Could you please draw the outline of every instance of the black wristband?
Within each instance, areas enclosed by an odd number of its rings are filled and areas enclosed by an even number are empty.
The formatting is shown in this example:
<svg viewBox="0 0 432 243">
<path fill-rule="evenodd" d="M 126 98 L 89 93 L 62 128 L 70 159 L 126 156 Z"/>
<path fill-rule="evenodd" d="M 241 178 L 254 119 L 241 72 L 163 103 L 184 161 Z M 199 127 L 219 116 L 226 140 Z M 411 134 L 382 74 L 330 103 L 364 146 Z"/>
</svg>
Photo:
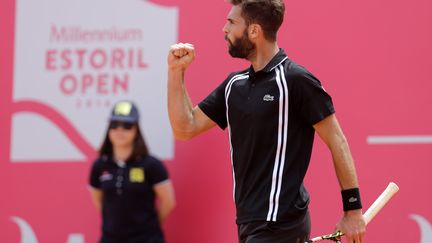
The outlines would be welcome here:
<svg viewBox="0 0 432 243">
<path fill-rule="evenodd" d="M 359 188 L 351 188 L 353 189 L 349 189 L 343 190 L 341 191 L 343 203 L 343 209 L 345 212 L 351 210 L 361 209 L 362 207 L 360 196 Z"/>
</svg>

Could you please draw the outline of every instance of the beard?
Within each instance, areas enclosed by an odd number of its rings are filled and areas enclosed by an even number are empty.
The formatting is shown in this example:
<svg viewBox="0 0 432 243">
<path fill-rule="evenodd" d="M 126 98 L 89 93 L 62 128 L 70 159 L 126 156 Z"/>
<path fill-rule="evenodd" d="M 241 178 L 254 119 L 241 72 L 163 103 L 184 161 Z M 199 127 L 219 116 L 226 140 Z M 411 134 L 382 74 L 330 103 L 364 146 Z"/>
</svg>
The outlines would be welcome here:
<svg viewBox="0 0 432 243">
<path fill-rule="evenodd" d="M 248 59 L 253 52 L 254 52 L 256 48 L 255 44 L 250 41 L 247 35 L 247 31 L 245 31 L 242 36 L 242 37 L 238 38 L 233 41 L 229 40 L 227 36 L 225 36 L 225 40 L 228 41 L 229 45 L 229 53 L 232 57 L 237 58 L 241 58 Z"/>
</svg>

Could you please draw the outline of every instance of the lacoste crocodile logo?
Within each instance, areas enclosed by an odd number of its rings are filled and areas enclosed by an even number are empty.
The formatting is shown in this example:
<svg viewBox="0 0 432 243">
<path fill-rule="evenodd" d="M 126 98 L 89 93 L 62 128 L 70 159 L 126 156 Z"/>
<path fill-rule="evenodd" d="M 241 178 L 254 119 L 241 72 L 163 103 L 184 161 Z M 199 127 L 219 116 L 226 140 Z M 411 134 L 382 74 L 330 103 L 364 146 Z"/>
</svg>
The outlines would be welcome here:
<svg viewBox="0 0 432 243">
<path fill-rule="evenodd" d="M 274 101 L 274 96 L 269 95 L 271 94 L 266 94 L 263 98 L 264 101 Z"/>
</svg>

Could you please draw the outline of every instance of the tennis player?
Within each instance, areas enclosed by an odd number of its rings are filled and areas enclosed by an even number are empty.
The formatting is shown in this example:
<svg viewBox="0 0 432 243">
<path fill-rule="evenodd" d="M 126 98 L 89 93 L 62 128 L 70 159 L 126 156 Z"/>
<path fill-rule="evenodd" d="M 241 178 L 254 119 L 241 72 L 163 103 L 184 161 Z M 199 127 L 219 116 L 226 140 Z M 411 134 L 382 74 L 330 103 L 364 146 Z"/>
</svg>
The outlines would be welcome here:
<svg viewBox="0 0 432 243">
<path fill-rule="evenodd" d="M 340 185 L 344 209 L 344 215 L 337 225 L 336 229 L 344 232 L 349 243 L 362 243 L 365 230 L 365 222 L 362 216 L 359 186 L 354 163 L 347 142 L 334 113 L 335 111 L 330 95 L 324 90 L 319 80 L 307 70 L 287 57 L 286 53 L 277 44 L 277 32 L 283 21 L 285 7 L 282 0 L 230 0 L 232 6 L 223 29 L 231 57 L 247 59 L 251 64 L 249 68 L 229 74 L 227 78 L 197 106 L 193 106 L 185 88 L 184 74 L 196 56 L 193 44 L 179 43 L 171 46 L 168 56 L 168 104 L 171 126 L 177 139 L 185 140 L 190 139 L 216 126 L 229 131 L 235 190 L 236 220 L 238 227 L 238 239 L 240 243 L 291 243 L 306 242 L 310 233 L 309 196 L 303 182 L 310 160 L 315 131 L 327 145 L 332 154 L 335 171 Z"/>
</svg>

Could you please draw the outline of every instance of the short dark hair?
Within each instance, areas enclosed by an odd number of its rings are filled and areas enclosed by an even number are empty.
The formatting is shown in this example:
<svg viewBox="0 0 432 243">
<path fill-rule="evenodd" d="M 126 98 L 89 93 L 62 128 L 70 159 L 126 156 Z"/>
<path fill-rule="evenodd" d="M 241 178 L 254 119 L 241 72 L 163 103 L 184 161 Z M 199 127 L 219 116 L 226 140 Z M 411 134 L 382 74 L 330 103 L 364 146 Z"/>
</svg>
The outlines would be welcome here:
<svg viewBox="0 0 432 243">
<path fill-rule="evenodd" d="M 265 38 L 270 41 L 276 41 L 277 33 L 278 30 L 282 24 L 285 10 L 285 6 L 283 0 L 229 0 L 232 5 L 236 6 L 241 4 L 242 16 L 245 20 L 247 25 L 254 24 L 260 25 L 263 30 Z"/>
<path fill-rule="evenodd" d="M 147 146 L 143 137 L 138 123 L 136 123 L 137 128 L 137 132 L 133 143 L 133 149 L 132 153 L 126 162 L 138 160 L 145 157 L 149 154 Z M 103 156 L 113 157 L 113 147 L 112 143 L 109 138 L 109 126 L 108 128 L 105 137 L 104 141 L 99 151 L 99 155 L 102 157 Z"/>
</svg>

